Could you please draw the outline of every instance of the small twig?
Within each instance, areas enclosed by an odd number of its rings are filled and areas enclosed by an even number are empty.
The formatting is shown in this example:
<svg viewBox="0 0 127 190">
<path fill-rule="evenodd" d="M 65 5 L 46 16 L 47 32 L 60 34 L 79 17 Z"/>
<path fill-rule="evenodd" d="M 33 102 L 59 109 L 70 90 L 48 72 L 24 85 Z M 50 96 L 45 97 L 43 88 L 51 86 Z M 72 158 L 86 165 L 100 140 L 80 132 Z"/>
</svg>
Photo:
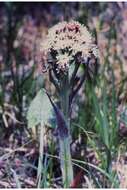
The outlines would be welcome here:
<svg viewBox="0 0 127 190">
<path fill-rule="evenodd" d="M 20 149 L 20 147 L 14 150 L 15 149 L 6 148 L 2 148 L 0 147 L 1 152 L 3 149 L 5 153 L 6 152 L 10 153 L 17 152 L 27 152 L 29 150 L 26 148 L 21 147 Z M 1 156 L 0 158 L 1 160 Z M 4 156 L 4 155 L 3 154 L 3 156 Z"/>
<path fill-rule="evenodd" d="M 17 120 L 13 115 L 6 111 L 4 113 L 5 117 L 7 115 L 8 116 L 15 122 L 23 125 L 24 123 Z"/>
<path fill-rule="evenodd" d="M 21 178 L 20 179 L 21 181 L 27 183 L 25 184 L 29 185 L 33 187 L 37 187 L 36 186 L 35 182 L 27 179 Z"/>
<path fill-rule="evenodd" d="M 33 141 L 33 139 L 24 144 L 20 147 L 13 150 L 9 152 L 4 154 L 4 155 L 0 157 L 0 161 L 4 161 L 2 160 L 9 158 L 10 155 L 16 152 L 21 150 L 24 146 L 28 145 L 29 143 Z"/>
<path fill-rule="evenodd" d="M 7 127 L 8 129 L 8 122 L 6 117 L 4 113 L 2 116 L 6 129 Z"/>
<path fill-rule="evenodd" d="M 5 188 L 9 188 L 10 187 L 8 182 L 2 181 L 0 181 L 0 185 L 4 187 Z"/>
</svg>

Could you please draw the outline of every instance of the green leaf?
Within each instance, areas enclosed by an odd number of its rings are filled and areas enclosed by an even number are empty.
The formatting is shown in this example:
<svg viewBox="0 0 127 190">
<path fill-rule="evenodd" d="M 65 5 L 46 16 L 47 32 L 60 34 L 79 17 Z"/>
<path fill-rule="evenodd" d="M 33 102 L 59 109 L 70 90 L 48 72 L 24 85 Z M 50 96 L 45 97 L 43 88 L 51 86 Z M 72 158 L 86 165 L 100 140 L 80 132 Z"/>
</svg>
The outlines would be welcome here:
<svg viewBox="0 0 127 190">
<path fill-rule="evenodd" d="M 42 124 L 48 125 L 54 127 L 56 126 L 56 122 L 55 115 L 54 111 L 49 99 L 46 94 L 44 89 L 41 89 L 37 94 L 36 96 L 31 103 L 29 108 L 28 111 L 27 116 L 28 124 L 28 128 L 29 128 L 36 127 L 34 126 L 44 123 Z"/>
<path fill-rule="evenodd" d="M 109 135 L 108 124 L 106 112 L 107 110 L 105 109 L 107 109 L 104 101 L 105 101 L 107 100 L 103 99 L 103 108 L 102 110 L 99 104 L 99 102 L 96 95 L 94 91 L 94 89 L 92 89 L 93 107 L 94 105 L 95 114 L 96 122 L 96 126 L 95 126 L 97 131 L 98 131 L 102 139 L 104 144 L 108 147 L 109 147 Z"/>
</svg>

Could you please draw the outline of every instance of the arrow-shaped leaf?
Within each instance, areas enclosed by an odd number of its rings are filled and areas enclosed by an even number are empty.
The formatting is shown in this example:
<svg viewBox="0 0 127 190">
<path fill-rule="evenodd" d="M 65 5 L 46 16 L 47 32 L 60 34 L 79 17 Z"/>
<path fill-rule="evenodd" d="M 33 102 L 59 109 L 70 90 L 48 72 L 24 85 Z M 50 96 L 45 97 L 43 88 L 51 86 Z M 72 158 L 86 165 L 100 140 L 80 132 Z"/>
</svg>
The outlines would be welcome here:
<svg viewBox="0 0 127 190">
<path fill-rule="evenodd" d="M 28 111 L 27 116 L 28 124 L 28 128 L 29 128 L 36 127 L 34 126 L 44 123 L 42 124 L 53 126 L 51 127 L 55 127 L 56 126 L 56 122 L 55 115 L 54 111 L 49 99 L 46 94 L 44 89 L 41 89 L 37 94 L 36 96 L 31 103 L 29 108 Z"/>
</svg>

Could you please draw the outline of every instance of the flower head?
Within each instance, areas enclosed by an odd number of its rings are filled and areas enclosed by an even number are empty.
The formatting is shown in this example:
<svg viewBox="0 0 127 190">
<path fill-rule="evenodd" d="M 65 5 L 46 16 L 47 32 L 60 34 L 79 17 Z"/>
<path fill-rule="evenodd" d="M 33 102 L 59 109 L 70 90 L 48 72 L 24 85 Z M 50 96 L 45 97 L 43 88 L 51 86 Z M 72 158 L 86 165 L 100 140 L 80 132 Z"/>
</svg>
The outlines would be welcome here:
<svg viewBox="0 0 127 190">
<path fill-rule="evenodd" d="M 56 66 L 58 72 L 62 71 L 66 71 L 69 69 L 69 65 L 76 59 L 76 57 L 80 55 L 82 59 L 83 58 L 86 59 L 91 57 L 93 55 L 94 57 L 98 57 L 98 49 L 96 45 L 94 44 L 93 44 L 91 35 L 85 26 L 76 21 L 72 21 L 70 22 L 61 22 L 57 24 L 50 29 L 49 28 L 48 34 L 45 40 L 41 44 L 41 51 L 47 53 L 48 56 L 49 52 L 51 56 L 55 62 Z"/>
<path fill-rule="evenodd" d="M 59 71 L 60 68 L 62 71 L 63 71 L 68 69 L 69 65 L 68 63 L 70 62 L 71 58 L 71 56 L 70 56 L 66 53 L 62 54 L 58 54 L 56 57 L 57 61 L 56 63 L 58 66 L 57 70 Z"/>
</svg>

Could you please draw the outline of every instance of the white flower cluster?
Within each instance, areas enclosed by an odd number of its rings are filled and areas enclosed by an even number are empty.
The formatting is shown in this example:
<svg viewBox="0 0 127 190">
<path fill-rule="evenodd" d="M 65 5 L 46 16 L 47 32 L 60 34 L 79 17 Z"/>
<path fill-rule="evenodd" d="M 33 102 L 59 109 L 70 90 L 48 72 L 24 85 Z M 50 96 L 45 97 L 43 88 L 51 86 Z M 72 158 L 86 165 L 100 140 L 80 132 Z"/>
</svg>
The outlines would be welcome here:
<svg viewBox="0 0 127 190">
<path fill-rule="evenodd" d="M 59 69 L 63 71 L 68 70 L 69 66 L 69 63 L 72 58 L 71 56 L 70 56 L 66 53 L 62 54 L 58 54 L 56 57 L 57 60 L 56 64 L 58 65 L 57 70 L 59 73 Z"/>
<path fill-rule="evenodd" d="M 41 51 L 46 53 L 48 54 L 49 53 L 52 55 L 55 51 L 56 57 L 56 63 L 58 67 L 57 71 L 62 70 L 66 70 L 69 68 L 70 60 L 74 60 L 76 55 L 80 54 L 82 58 L 86 58 L 91 57 L 92 53 L 95 57 L 98 57 L 98 49 L 96 45 L 94 44 L 93 44 L 91 35 L 85 26 L 80 24 L 81 23 L 74 21 L 70 21 L 72 22 L 61 22 L 56 25 L 50 29 L 49 29 L 47 37 L 42 43 L 41 46 Z"/>
</svg>

